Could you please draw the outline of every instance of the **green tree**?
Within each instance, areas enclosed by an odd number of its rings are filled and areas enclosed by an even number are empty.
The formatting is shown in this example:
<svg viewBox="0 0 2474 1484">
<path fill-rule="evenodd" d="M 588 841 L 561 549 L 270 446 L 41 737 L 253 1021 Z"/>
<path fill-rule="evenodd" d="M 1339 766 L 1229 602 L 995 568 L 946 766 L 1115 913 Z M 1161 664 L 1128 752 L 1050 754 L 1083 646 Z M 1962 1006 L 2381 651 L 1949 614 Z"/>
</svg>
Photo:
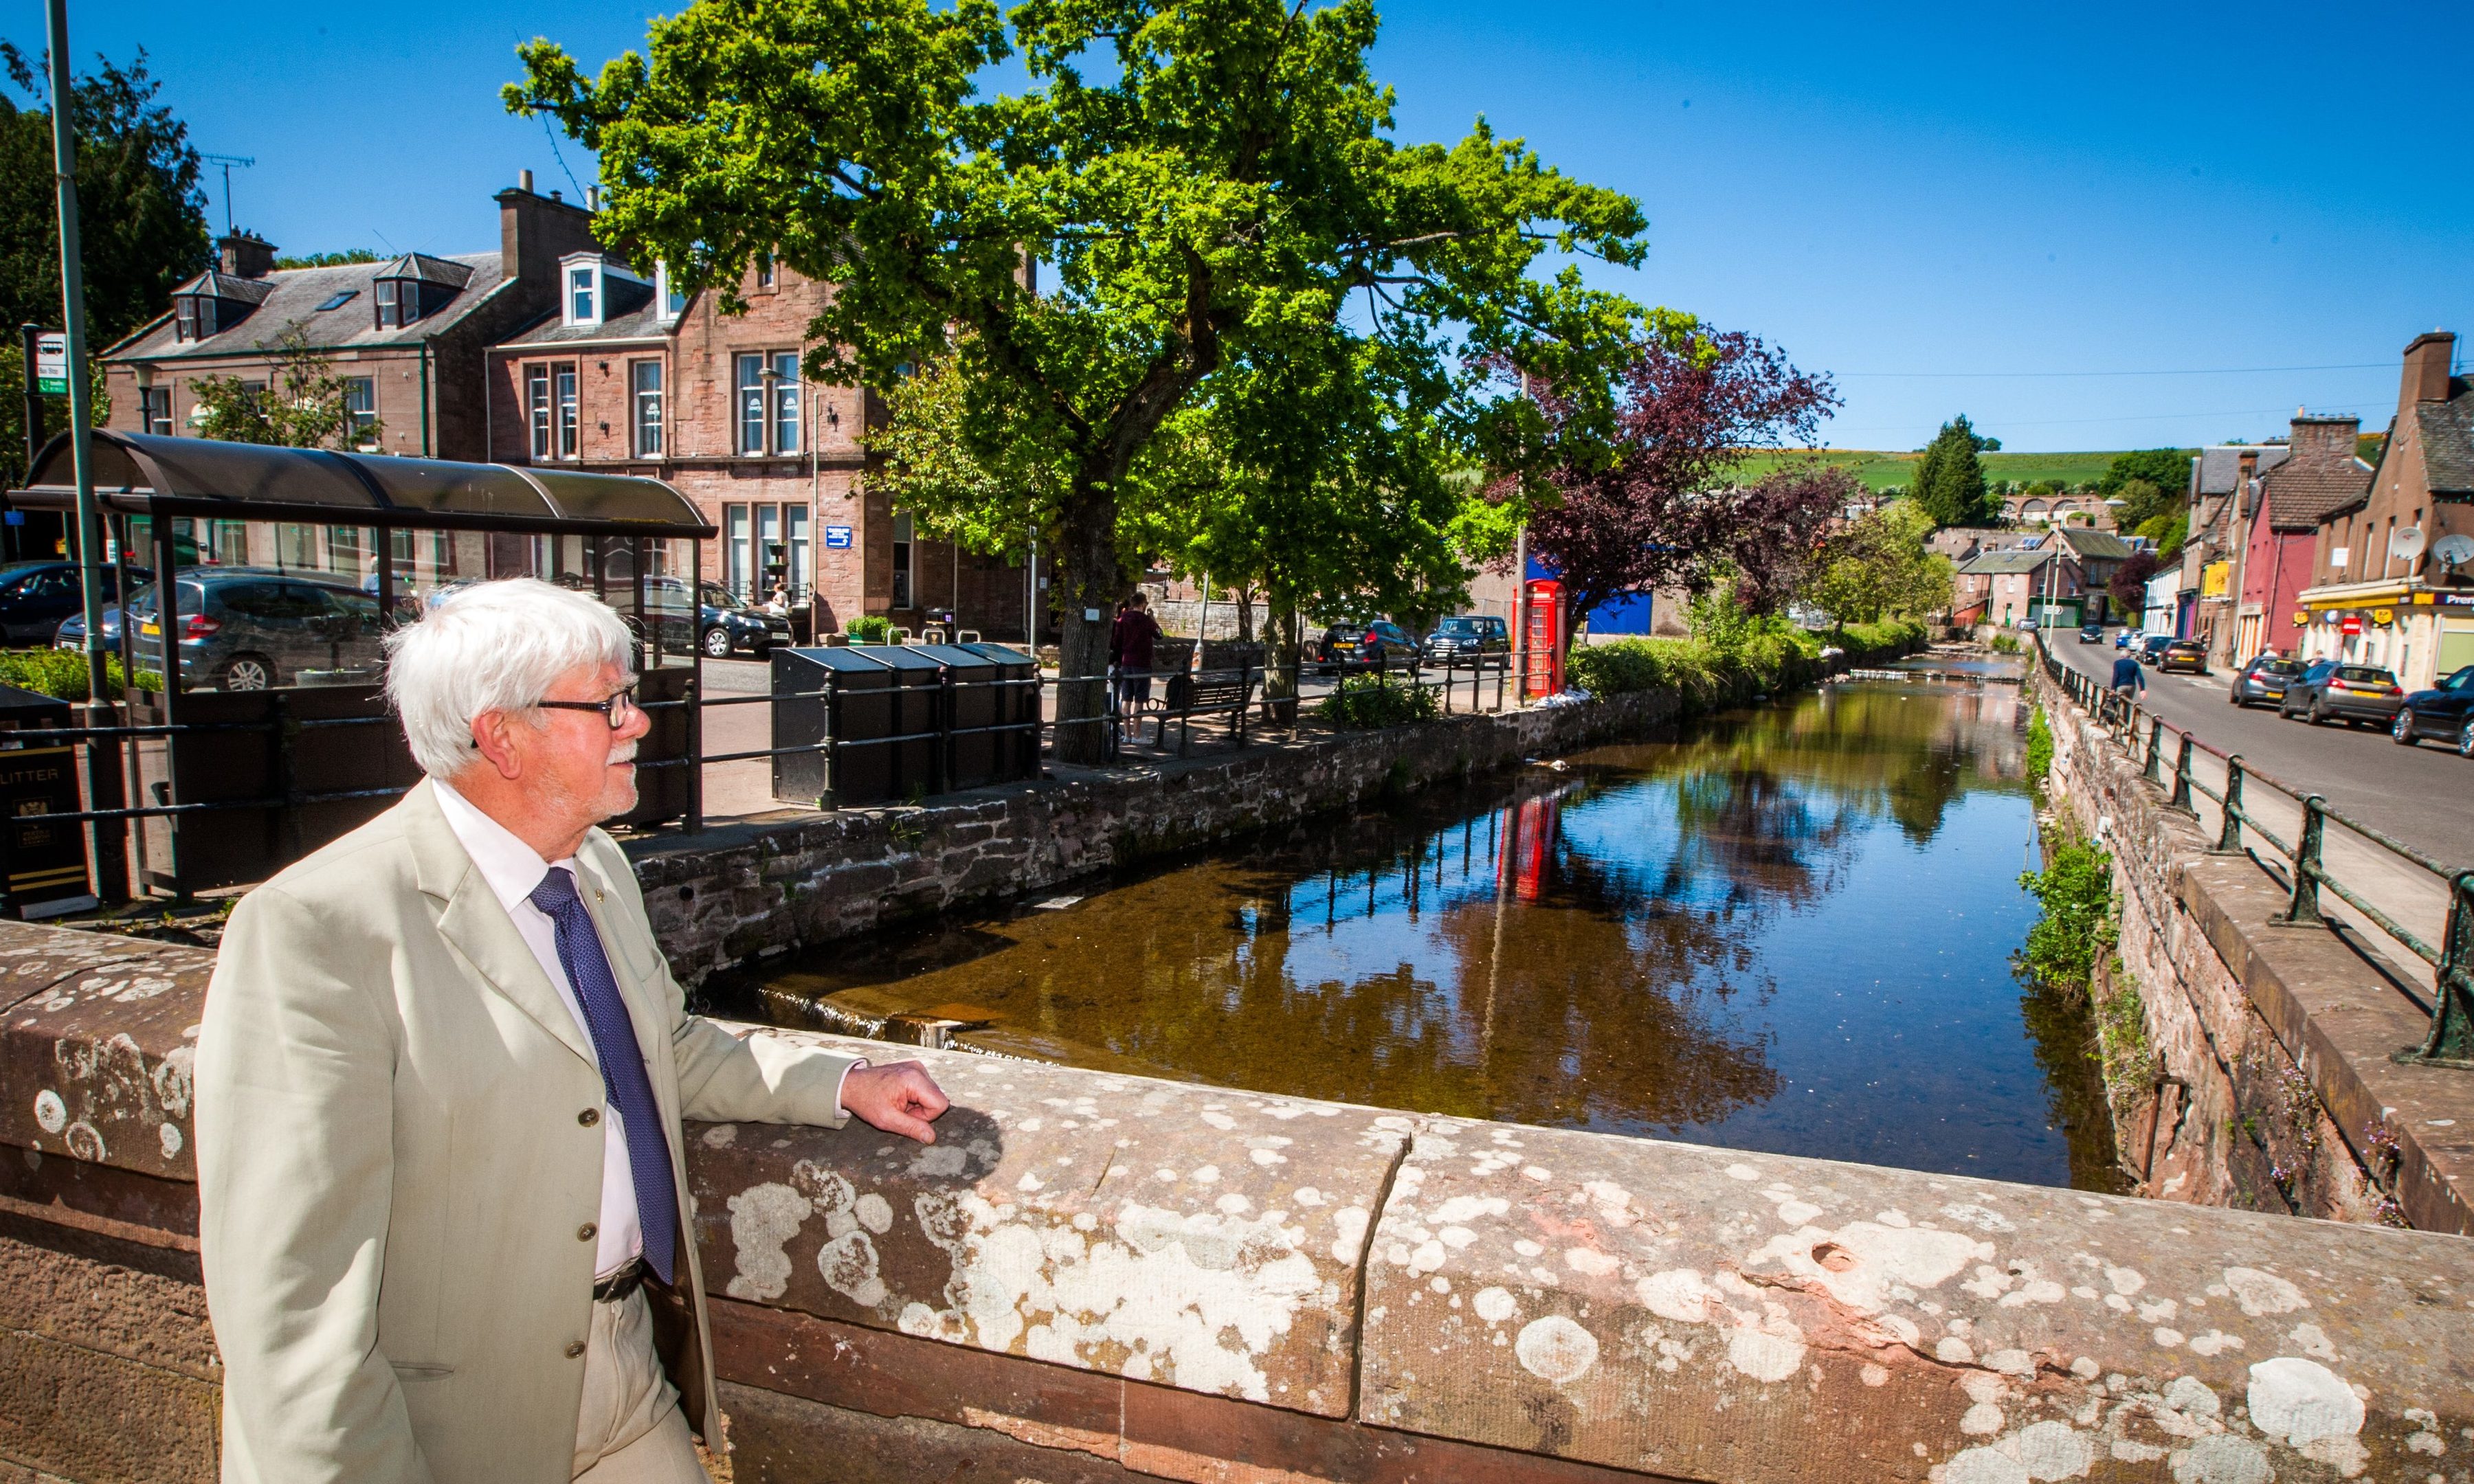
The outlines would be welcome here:
<svg viewBox="0 0 2474 1484">
<path fill-rule="evenodd" d="M 1003 18 L 989 0 L 699 0 L 589 81 L 570 55 L 545 40 L 521 48 L 526 79 L 506 90 L 511 108 L 552 115 L 600 157 L 604 242 L 639 260 L 663 260 L 682 286 L 715 288 L 731 310 L 745 265 L 764 251 L 836 290 L 810 328 L 809 376 L 888 387 L 901 368 L 956 354 L 964 443 L 991 469 L 1033 462 L 1061 479 L 1041 535 L 1056 562 L 1065 676 L 1102 674 L 1109 610 L 1137 551 L 1145 452 L 1180 409 L 1211 397 L 1214 379 L 1264 363 L 1302 366 L 1305 384 L 1343 374 L 1368 390 L 1334 414 L 1281 394 L 1262 402 L 1298 425 L 1263 434 L 1312 479 L 1281 486 L 1297 495 L 1362 450 L 1382 466 L 1429 426 L 1473 447 L 1522 415 L 1490 391 L 1478 358 L 1499 352 L 1573 386 L 1601 380 L 1641 321 L 1630 303 L 1584 285 L 1571 257 L 1637 264 L 1646 224 L 1631 198 L 1571 180 L 1480 123 L 1455 147 L 1394 141 L 1391 94 L 1366 71 L 1377 26 L 1370 0 L 1291 7 L 1272 0 L 1027 0 Z M 1060 756 L 1096 757 L 1102 696 L 1095 681 L 1060 696 Z M 1017 54 L 1026 88 L 982 100 L 976 82 Z M 1053 270 L 1054 287 L 1034 295 L 1025 258 Z M 1566 263 L 1551 279 L 1534 272 L 1550 253 Z"/>
<path fill-rule="evenodd" d="M 228 375 L 202 376 L 191 385 L 198 404 L 197 427 L 202 436 L 225 441 L 301 447 L 344 447 L 348 437 L 354 445 L 375 443 L 381 429 L 374 418 L 355 426 L 346 403 L 346 383 L 334 374 L 331 357 L 310 346 L 303 323 L 296 321 L 284 326 L 274 339 L 260 344 L 269 356 L 269 380 L 263 387 Z"/>
<path fill-rule="evenodd" d="M 2158 448 L 2126 452 L 2117 455 L 2095 482 L 2095 492 L 2104 496 L 2128 498 L 2123 488 L 2134 481 L 2143 481 L 2162 492 L 2176 505 L 2187 500 L 2191 483 L 2194 449 Z M 2125 513 L 2118 513 L 2119 523 L 2126 530 L 2160 513 L 2158 509 L 2150 509 L 2132 521 Z"/>
<path fill-rule="evenodd" d="M 2145 478 L 2133 478 L 2125 481 L 2107 493 L 2107 497 L 2122 500 L 2122 504 L 2114 509 L 2115 522 L 2120 529 L 2135 531 L 2161 515 L 2181 514 L 2186 497 L 2183 486 L 2162 489 Z"/>
<path fill-rule="evenodd" d="M 285 270 L 376 263 L 384 260 L 380 254 L 371 250 L 356 248 L 331 251 L 279 255 L 274 262 L 276 270 Z"/>
<path fill-rule="evenodd" d="M 2000 502 L 1987 486 L 1978 453 L 1989 443 L 1976 435 L 1967 418 L 1963 415 L 1943 426 L 1934 440 L 1925 450 L 1910 487 L 1912 500 L 1940 527 L 1988 524 L 2000 512 Z"/>
<path fill-rule="evenodd" d="M 1949 559 L 1927 551 L 1925 542 L 1935 527 L 1932 517 L 1914 500 L 1903 499 L 1867 513 L 1823 542 L 1802 592 L 1805 601 L 1830 614 L 1837 624 L 1873 623 L 1891 616 L 1921 617 L 1951 606 L 1954 573 Z"/>
<path fill-rule="evenodd" d="M 107 60 L 75 84 L 71 117 L 78 133 L 78 185 L 89 347 L 105 347 L 163 312 L 170 289 L 204 267 L 209 251 L 195 156 L 182 123 L 153 101 L 160 84 L 148 74 L 142 50 L 126 70 Z M 0 64 L 18 90 L 36 100 L 30 108 L 0 92 L 0 331 L 8 343 L 0 348 L 0 480 L 21 483 L 27 440 L 21 396 L 22 350 L 15 327 L 26 322 L 58 328 L 61 316 L 61 289 L 49 117 L 40 68 L 11 44 L 0 41 Z M 37 443 L 67 429 L 67 398 L 45 396 Z M 99 424 L 108 415 L 99 401 L 93 416 Z"/>
<path fill-rule="evenodd" d="M 2136 528 L 2133 534 L 2146 538 L 2154 542 L 2160 562 L 2170 564 L 2178 557 L 2187 540 L 2189 525 L 2187 511 L 2171 510 L 2155 515 Z"/>
</svg>

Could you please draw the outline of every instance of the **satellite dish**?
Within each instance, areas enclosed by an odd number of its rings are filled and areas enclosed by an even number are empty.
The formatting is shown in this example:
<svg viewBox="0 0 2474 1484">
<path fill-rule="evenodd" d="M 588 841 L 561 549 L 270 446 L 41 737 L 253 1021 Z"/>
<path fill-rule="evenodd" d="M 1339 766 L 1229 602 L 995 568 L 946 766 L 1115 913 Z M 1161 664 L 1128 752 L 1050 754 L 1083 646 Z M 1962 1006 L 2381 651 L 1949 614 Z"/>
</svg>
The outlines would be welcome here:
<svg viewBox="0 0 2474 1484">
<path fill-rule="evenodd" d="M 2425 544 L 2424 532 L 2418 527 L 2396 528 L 2391 534 L 2389 542 L 2390 555 L 2400 561 L 2411 562 L 2421 555 Z"/>
<path fill-rule="evenodd" d="M 2474 535 L 2454 534 L 2443 537 L 2432 544 L 2431 554 L 2446 567 L 2455 568 L 2474 562 Z"/>
</svg>

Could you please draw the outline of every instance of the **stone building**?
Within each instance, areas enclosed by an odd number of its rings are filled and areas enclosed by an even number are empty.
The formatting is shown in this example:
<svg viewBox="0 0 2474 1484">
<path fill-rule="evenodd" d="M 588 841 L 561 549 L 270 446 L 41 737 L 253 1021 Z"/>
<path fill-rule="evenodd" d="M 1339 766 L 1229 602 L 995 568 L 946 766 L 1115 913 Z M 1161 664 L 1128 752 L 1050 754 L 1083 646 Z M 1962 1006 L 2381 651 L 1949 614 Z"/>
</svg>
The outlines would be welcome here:
<svg viewBox="0 0 2474 1484">
<path fill-rule="evenodd" d="M 2474 660 L 2474 386 L 2453 371 L 2455 335 L 2437 331 L 2417 337 L 2404 350 L 2398 409 L 2379 463 L 2369 473 L 2360 496 L 2327 512 L 2316 533 L 2312 586 L 2298 595 L 2306 656 L 2334 657 L 2392 668 L 2408 688 L 2422 687 Z"/>
<path fill-rule="evenodd" d="M 2272 443 L 2257 444 L 2222 444 L 2204 447 L 2193 461 L 2187 508 L 2188 534 L 2181 555 L 2172 634 L 2206 641 L 2212 663 L 2225 663 L 2232 642 L 2236 585 L 2232 568 L 2242 544 L 2236 523 L 2240 503 L 2251 478 L 2288 457 L 2285 444 Z"/>
<path fill-rule="evenodd" d="M 2370 471 L 2355 455 L 2358 419 L 2297 416 L 2293 420 L 2285 457 L 2261 469 L 2246 456 L 2238 498 L 2231 508 L 2237 607 L 2228 644 L 2218 659 L 2237 665 L 2271 647 L 2288 657 L 2295 653 L 2302 634 L 2295 609 L 2299 594 L 2312 584 L 2316 533 L 2323 517 L 2359 500 L 2367 488 Z"/>
<path fill-rule="evenodd" d="M 2049 536 L 2028 538 L 2028 544 L 2008 549 L 1984 550 L 1959 566 L 1954 577 L 1953 615 L 1955 624 L 1990 623 L 2009 628 L 2023 620 L 2039 622 L 2050 606 L 2055 626 L 2077 627 L 2085 610 L 2086 576 L 2078 556 L 2068 546 Z"/>
</svg>

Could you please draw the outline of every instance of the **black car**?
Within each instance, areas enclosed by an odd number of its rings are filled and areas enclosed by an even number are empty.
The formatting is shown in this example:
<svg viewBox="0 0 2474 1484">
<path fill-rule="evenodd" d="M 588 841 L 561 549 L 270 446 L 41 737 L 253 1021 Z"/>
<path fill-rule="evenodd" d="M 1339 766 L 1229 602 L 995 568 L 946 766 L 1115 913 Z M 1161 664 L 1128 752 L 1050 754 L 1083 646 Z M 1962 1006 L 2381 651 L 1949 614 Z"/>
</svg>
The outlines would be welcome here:
<svg viewBox="0 0 2474 1484">
<path fill-rule="evenodd" d="M 1400 665 L 1414 660 L 1420 651 L 1416 639 L 1397 624 L 1384 619 L 1370 622 L 1341 624 L 1328 627 L 1322 639 L 1321 659 L 1326 670 Z"/>
<path fill-rule="evenodd" d="M 2078 632 L 2078 641 L 2083 644 L 2098 644 L 2103 641 L 2104 632 L 2102 623 L 2090 623 L 2082 626 Z"/>
<path fill-rule="evenodd" d="M 2175 641 L 2172 635 L 2149 634 L 2141 635 L 2136 641 L 2133 652 L 2141 663 L 2152 666 L 2158 663 L 2166 650 Z"/>
<path fill-rule="evenodd" d="M 2229 690 L 2229 702 L 2240 708 L 2263 702 L 2281 701 L 2287 683 L 2303 673 L 2305 666 L 2297 660 L 2262 654 L 2246 662 L 2235 675 Z"/>
<path fill-rule="evenodd" d="M 2379 667 L 2324 660 L 2313 664 L 2287 684 L 2279 705 L 2279 715 L 2318 725 L 2333 718 L 2352 725 L 2370 724 L 2389 727 L 2402 706 L 2404 696 L 2391 672 Z"/>
<path fill-rule="evenodd" d="M 0 635 L 7 643 L 41 645 L 52 641 L 61 622 L 73 614 L 83 615 L 82 571 L 77 563 L 63 561 L 18 562 L 0 568 Z M 99 573 L 106 602 L 116 601 L 117 569 L 112 566 L 103 566 Z"/>
<path fill-rule="evenodd" d="M 1507 621 L 1501 617 L 1483 615 L 1462 615 L 1445 618 L 1424 640 L 1424 654 L 1428 662 L 1444 665 L 1483 661 L 1491 657 L 1510 654 L 1512 647 Z"/>
<path fill-rule="evenodd" d="M 2467 665 L 2441 679 L 2434 688 L 2415 691 L 2405 697 L 2392 726 L 2391 735 L 2400 745 L 2413 746 L 2425 735 L 2453 743 L 2460 756 L 2474 757 L 2474 665 Z"/>
<path fill-rule="evenodd" d="M 175 583 L 178 633 L 174 641 L 183 686 L 236 691 L 268 689 L 295 682 L 305 670 L 376 678 L 380 668 L 382 628 L 378 604 L 347 582 L 301 573 L 251 567 L 198 567 L 182 572 Z M 140 668 L 161 669 L 163 641 L 158 608 L 142 599 L 136 603 L 137 633 L 132 647 Z"/>
<path fill-rule="evenodd" d="M 761 657 L 776 646 L 788 646 L 792 637 L 788 617 L 747 603 L 719 583 L 700 583 L 699 641 L 707 658 L 726 658 L 742 649 Z"/>
</svg>

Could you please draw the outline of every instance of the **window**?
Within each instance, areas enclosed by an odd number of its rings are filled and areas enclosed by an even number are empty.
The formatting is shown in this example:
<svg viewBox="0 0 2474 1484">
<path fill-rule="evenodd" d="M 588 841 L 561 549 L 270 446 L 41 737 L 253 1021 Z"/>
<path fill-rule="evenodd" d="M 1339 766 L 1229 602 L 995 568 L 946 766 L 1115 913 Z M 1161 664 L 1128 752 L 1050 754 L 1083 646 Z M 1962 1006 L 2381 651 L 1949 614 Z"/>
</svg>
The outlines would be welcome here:
<svg viewBox="0 0 2474 1484">
<path fill-rule="evenodd" d="M 782 508 L 770 503 L 756 506 L 758 569 L 756 573 L 756 586 L 750 596 L 761 602 L 769 597 L 775 578 L 784 574 L 787 554 L 782 541 L 781 521 Z"/>
<path fill-rule="evenodd" d="M 639 457 L 658 457 L 664 452 L 663 424 L 663 363 L 658 360 L 638 360 L 629 364 L 633 404 L 634 450 Z"/>
<path fill-rule="evenodd" d="M 760 292 L 772 292 L 776 287 L 776 272 L 773 256 L 769 251 L 758 254 L 755 266 L 756 288 Z"/>
<path fill-rule="evenodd" d="M 334 294 L 319 304 L 315 312 L 327 312 L 341 307 L 357 298 L 358 290 L 344 290 Z"/>
<path fill-rule="evenodd" d="M 912 547 L 913 530 L 911 517 L 906 514 L 894 516 L 892 536 L 892 585 L 891 607 L 897 610 L 911 608 Z"/>
<path fill-rule="evenodd" d="M 773 427 L 773 451 L 779 453 L 796 453 L 802 448 L 801 389 L 798 352 L 785 351 L 772 355 L 771 420 Z"/>
<path fill-rule="evenodd" d="M 567 296 L 568 323 L 571 324 L 597 324 L 597 270 L 590 263 L 571 265 L 567 272 Z"/>
<path fill-rule="evenodd" d="M 813 587 L 810 542 L 810 509 L 802 503 L 785 506 L 785 516 L 788 556 L 788 581 L 793 599 L 806 595 Z"/>
<path fill-rule="evenodd" d="M 551 455 L 551 420 L 548 368 L 537 365 L 526 369 L 526 393 L 530 433 L 530 455 L 534 461 L 547 460 Z"/>
<path fill-rule="evenodd" d="M 141 431 L 160 436 L 170 436 L 174 433 L 172 407 L 172 389 L 168 386 L 140 389 Z"/>
<path fill-rule="evenodd" d="M 558 456 L 564 459 L 572 459 L 578 456 L 579 411 L 577 371 L 572 364 L 556 367 L 555 377 L 557 410 Z"/>
<path fill-rule="evenodd" d="M 348 444 L 356 449 L 376 447 L 376 415 L 375 405 L 375 380 L 370 377 L 350 377 L 344 379 L 344 403 L 347 419 Z"/>
<path fill-rule="evenodd" d="M 742 354 L 736 357 L 736 382 L 739 412 L 738 451 L 742 454 L 762 454 L 764 450 L 765 399 L 763 383 L 765 357 L 756 354 Z"/>
<path fill-rule="evenodd" d="M 182 296 L 175 299 L 176 318 L 176 342 L 188 342 L 202 339 L 213 332 L 212 312 L 205 307 L 205 302 L 199 296 Z"/>
<path fill-rule="evenodd" d="M 664 322 L 676 321 L 684 312 L 689 295 L 674 284 L 666 263 L 657 263 L 655 271 L 657 302 L 660 306 L 657 317 Z"/>
<path fill-rule="evenodd" d="M 248 525 L 244 521 L 216 519 L 209 522 L 209 548 L 216 562 L 229 565 L 244 565 L 248 563 Z"/>
<path fill-rule="evenodd" d="M 366 533 L 364 528 L 349 525 L 325 527 L 327 569 L 358 577 L 362 572 L 366 559 L 370 554 L 364 540 Z"/>
<path fill-rule="evenodd" d="M 732 503 L 723 505 L 724 585 L 732 594 L 742 595 L 749 591 L 751 575 L 750 526 L 750 506 Z"/>
<path fill-rule="evenodd" d="M 376 323 L 379 327 L 399 327 L 411 324 L 422 317 L 421 284 L 415 279 L 378 279 L 376 284 Z"/>
</svg>

